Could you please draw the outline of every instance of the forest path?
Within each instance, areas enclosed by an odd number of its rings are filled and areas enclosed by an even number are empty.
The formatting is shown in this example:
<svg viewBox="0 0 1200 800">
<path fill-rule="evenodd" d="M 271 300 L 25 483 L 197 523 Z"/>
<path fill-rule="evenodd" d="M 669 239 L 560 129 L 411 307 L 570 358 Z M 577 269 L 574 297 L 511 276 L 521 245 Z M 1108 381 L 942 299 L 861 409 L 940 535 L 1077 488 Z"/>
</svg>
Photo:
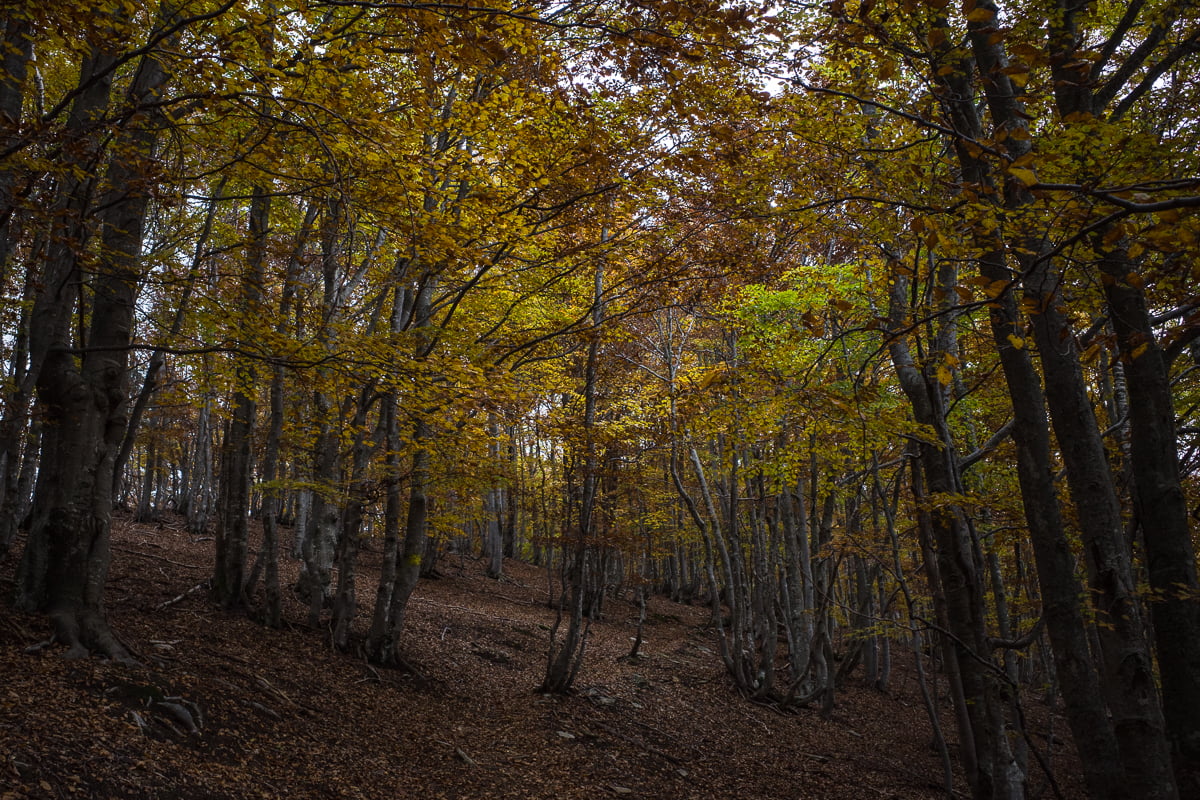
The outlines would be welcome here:
<svg viewBox="0 0 1200 800">
<path fill-rule="evenodd" d="M 706 608 L 650 599 L 641 660 L 624 661 L 636 630 L 637 607 L 625 600 L 609 600 L 604 621 L 593 625 L 576 693 L 563 699 L 538 695 L 552 619 L 545 570 L 507 560 L 502 582 L 485 578 L 480 561 L 450 555 L 441 562 L 442 578 L 420 583 L 410 607 L 405 653 L 428 679 L 368 666 L 361 658 L 333 652 L 324 637 L 301 626 L 306 610 L 285 591 L 285 629 L 276 631 L 214 609 L 198 586 L 210 572 L 212 541 L 196 540 L 172 522 L 155 527 L 118 519 L 114 527 L 114 563 L 107 604 L 115 628 L 147 665 L 133 670 L 95 660 L 66 661 L 56 647 L 27 653 L 46 633 L 43 619 L 12 613 L 5 601 L 0 626 L 0 798 L 408 798 L 900 798 L 939 798 L 940 765 L 905 651 L 897 648 L 891 689 L 884 694 L 849 680 L 831 720 L 809 710 L 787 715 L 747 702 L 732 689 L 719 662 Z M 365 632 L 378 572 L 378 543 L 363 553 L 357 633 Z M 1068 795 L 1079 795 L 1072 764 L 1060 746 L 1052 758 Z M 13 563 L 0 564 L 0 593 L 10 594 Z M 293 581 L 295 564 L 284 559 L 282 582 Z"/>
</svg>

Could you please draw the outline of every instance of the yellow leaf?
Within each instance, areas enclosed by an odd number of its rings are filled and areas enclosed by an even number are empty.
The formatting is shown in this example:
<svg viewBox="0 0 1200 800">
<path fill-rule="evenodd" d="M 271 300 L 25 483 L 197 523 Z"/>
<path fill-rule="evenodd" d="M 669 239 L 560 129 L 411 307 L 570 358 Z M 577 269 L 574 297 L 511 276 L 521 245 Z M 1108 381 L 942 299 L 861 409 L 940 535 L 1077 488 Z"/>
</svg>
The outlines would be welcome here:
<svg viewBox="0 0 1200 800">
<path fill-rule="evenodd" d="M 1103 243 L 1109 246 L 1113 245 L 1125 236 L 1125 231 L 1124 226 L 1118 223 L 1110 227 L 1103 237 Z"/>
<path fill-rule="evenodd" d="M 1025 344 L 1025 340 L 1021 337 L 1010 333 L 1006 338 L 1015 349 L 1020 350 L 1024 348 Z"/>
<path fill-rule="evenodd" d="M 996 298 L 1001 296 L 1009 287 L 1010 283 L 1004 280 L 996 280 L 988 283 L 985 288 L 986 295 L 990 298 Z"/>
<path fill-rule="evenodd" d="M 1036 184 L 1038 181 L 1036 174 L 1032 169 L 1020 168 L 1009 168 L 1008 173 L 1025 185 L 1030 186 Z"/>
<path fill-rule="evenodd" d="M 986 22 L 992 20 L 995 15 L 991 9 L 985 8 L 976 8 L 967 14 L 967 18 L 968 22 Z"/>
<path fill-rule="evenodd" d="M 944 386 L 949 385 L 952 380 L 952 374 L 950 369 L 944 364 L 937 367 L 937 377 L 940 384 Z"/>
</svg>

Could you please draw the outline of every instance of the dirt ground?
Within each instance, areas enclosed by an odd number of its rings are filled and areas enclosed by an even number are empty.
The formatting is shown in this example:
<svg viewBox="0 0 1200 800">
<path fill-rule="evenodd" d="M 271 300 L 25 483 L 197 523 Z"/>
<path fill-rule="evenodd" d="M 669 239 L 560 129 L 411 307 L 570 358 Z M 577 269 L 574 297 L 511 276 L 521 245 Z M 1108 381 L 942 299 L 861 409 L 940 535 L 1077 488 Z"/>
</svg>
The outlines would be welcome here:
<svg viewBox="0 0 1200 800">
<path fill-rule="evenodd" d="M 485 578 L 480 561 L 448 555 L 440 565 L 443 578 L 421 582 L 410 608 L 405 654 L 423 675 L 380 669 L 328 647 L 328 634 L 304 627 L 305 609 L 287 592 L 284 630 L 272 630 L 213 608 L 202 585 L 211 571 L 212 541 L 190 537 L 175 521 L 150 527 L 119 518 L 114 527 L 114 560 L 107 605 L 114 627 L 146 666 L 130 668 L 93 660 L 65 661 L 61 647 L 37 648 L 49 633 L 45 620 L 11 611 L 12 557 L 0 569 L 0 800 L 23 798 L 557 798 L 944 798 L 940 765 L 907 653 L 899 645 L 890 688 L 880 693 L 853 677 L 841 691 L 831 720 L 807 709 L 786 714 L 745 701 L 724 676 L 706 609 L 651 598 L 640 661 L 624 661 L 636 629 L 636 607 L 622 600 L 610 601 L 603 621 L 593 625 L 576 692 L 565 699 L 538 695 L 552 622 L 545 571 L 509 560 L 502 582 Z M 1031 701 L 1026 709 L 1038 732 L 1032 738 L 1049 760 L 1064 797 L 1083 796 L 1061 719 Z M 378 543 L 366 550 L 360 579 L 358 632 L 365 632 L 378 574 Z M 1030 796 L 1054 796 L 1038 772 Z M 284 582 L 294 579 L 295 564 L 284 562 Z"/>
</svg>

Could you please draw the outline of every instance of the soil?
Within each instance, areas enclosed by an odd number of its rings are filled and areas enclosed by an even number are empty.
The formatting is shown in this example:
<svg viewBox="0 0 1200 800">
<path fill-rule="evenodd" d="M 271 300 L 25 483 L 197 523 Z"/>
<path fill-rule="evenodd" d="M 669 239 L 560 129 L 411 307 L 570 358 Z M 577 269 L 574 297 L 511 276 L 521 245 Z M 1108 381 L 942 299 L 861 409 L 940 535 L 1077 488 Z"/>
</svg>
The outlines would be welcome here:
<svg viewBox="0 0 1200 800">
<path fill-rule="evenodd" d="M 439 579 L 421 581 L 410 607 L 404 651 L 415 671 L 383 670 L 328 647 L 329 633 L 305 628 L 306 608 L 287 592 L 284 629 L 271 631 L 243 615 L 223 614 L 209 602 L 204 584 L 211 570 L 212 541 L 191 536 L 173 519 L 156 526 L 116 520 L 107 611 L 115 629 L 144 666 L 126 667 L 97 660 L 66 660 L 60 647 L 38 645 L 50 632 L 45 619 L 11 612 L 13 557 L 0 568 L 0 797 L 29 798 L 509 798 L 945 798 L 941 767 L 908 652 L 898 643 L 888 691 L 869 688 L 855 675 L 840 688 L 832 718 L 824 719 L 815 708 L 786 713 L 746 701 L 725 677 L 707 608 L 650 598 L 640 659 L 626 659 L 636 630 L 637 608 L 627 597 L 608 600 L 603 619 L 592 625 L 583 668 L 569 697 L 538 695 L 554 616 L 544 570 L 509 559 L 502 581 L 485 578 L 481 560 L 444 556 Z M 1025 703 L 1035 744 L 1049 761 L 1064 797 L 1083 797 L 1063 720 L 1032 698 Z M 357 634 L 365 633 L 378 575 L 378 545 L 362 553 Z M 1035 765 L 1030 796 L 1053 796 Z M 295 564 L 285 559 L 283 581 L 295 580 Z M 947 713 L 942 724 L 951 737 L 954 724 Z M 960 775 L 954 793 L 966 796 Z"/>
</svg>

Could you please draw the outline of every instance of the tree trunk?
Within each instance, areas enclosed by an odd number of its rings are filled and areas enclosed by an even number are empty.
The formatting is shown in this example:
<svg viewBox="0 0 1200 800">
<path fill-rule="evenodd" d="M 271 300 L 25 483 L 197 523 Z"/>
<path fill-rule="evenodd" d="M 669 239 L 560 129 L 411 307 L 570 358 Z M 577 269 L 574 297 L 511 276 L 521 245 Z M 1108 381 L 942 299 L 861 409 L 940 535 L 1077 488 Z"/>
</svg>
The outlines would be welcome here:
<svg viewBox="0 0 1200 800">
<path fill-rule="evenodd" d="M 428 492 L 430 477 L 430 440 L 433 433 L 425 415 L 433 409 L 419 408 L 412 422 L 412 450 L 408 508 L 403 540 L 397 542 L 391 564 L 386 560 L 378 592 L 369 646 L 372 658 L 383 665 L 403 663 L 399 647 L 406 619 L 407 605 L 428 560 Z M 432 297 L 438 283 L 433 275 L 423 274 L 415 291 L 397 290 L 393 302 L 391 328 L 394 333 L 403 328 L 406 321 L 410 321 L 417 335 L 414 357 L 419 361 L 426 359 L 432 344 Z M 387 507 L 387 537 L 398 537 L 399 516 L 400 494 L 396 473 L 399 469 L 399 427 L 396 415 L 396 398 L 394 392 L 389 394 L 385 418 L 389 471 Z M 389 586 L 384 584 L 389 572 L 393 573 L 394 579 Z M 406 265 L 398 269 L 401 279 L 407 269 Z"/>
<path fill-rule="evenodd" d="M 248 526 L 253 437 L 257 413 L 257 371 L 250 361 L 241 358 L 236 366 L 232 417 L 222 447 L 221 465 L 220 504 L 216 538 L 213 598 L 228 610 L 245 606 L 246 571 L 249 546 Z M 262 316 L 262 287 L 264 282 L 267 238 L 269 227 L 270 199 L 264 186 L 253 188 L 249 214 L 246 270 L 242 281 L 240 337 L 244 340 L 251 337 L 251 321 Z"/>
<path fill-rule="evenodd" d="M 284 384 L 285 373 L 282 364 L 272 367 L 272 377 L 269 392 L 269 417 L 262 471 L 264 490 L 262 514 L 263 536 L 261 557 L 264 564 L 264 623 L 276 629 L 281 625 L 282 594 L 279 579 L 279 522 L 282 511 L 283 490 L 275 484 L 279 476 L 279 466 L 285 409 Z M 276 333 L 281 336 L 287 332 L 301 267 L 303 251 L 318 211 L 318 205 L 311 201 L 307 207 L 303 224 L 294 244 L 288 263 L 281 295 Z"/>
<path fill-rule="evenodd" d="M 1043 369 L 1047 404 L 1067 474 L 1068 486 L 1081 529 L 1093 596 L 1098 612 L 1105 689 L 1130 793 L 1141 798 L 1172 798 L 1177 795 L 1159 700 L 1125 538 L 1120 505 L 1101 435 L 1087 391 L 1075 339 L 1061 291 L 1062 271 L 1053 263 L 1040 231 L 1019 231 L 1010 235 L 1009 249 L 1023 271 L 1022 287 L 1031 306 L 1030 319 Z M 982 83 L 996 133 L 1004 133 L 1004 147 L 1014 159 L 1033 150 L 1020 97 L 1005 71 L 1009 61 L 992 24 L 976 21 L 969 24 L 971 49 L 981 73 L 989 77 Z M 1083 39 L 1075 34 L 1075 14 L 1083 9 L 1062 5 L 1050 18 L 1049 48 L 1058 110 L 1065 120 L 1096 113 L 1099 105 L 1091 80 L 1079 81 L 1077 49 Z M 1010 176 L 1003 183 L 1006 208 L 1030 207 L 1035 199 L 1024 182 Z M 984 0 L 979 6 L 997 16 L 1000 11 L 991 0 Z"/>
<path fill-rule="evenodd" d="M 920 504 L 934 501 L 931 509 L 921 511 L 934 549 L 944 611 L 943 635 L 950 674 L 960 683 L 955 694 L 963 762 L 974 798 L 984 800 L 1002 795 L 1009 764 L 1003 763 L 1002 726 L 996 677 L 990 670 L 990 647 L 987 640 L 986 596 L 982 568 L 973 545 L 964 509 L 949 499 L 961 494 L 954 444 L 944 420 L 944 388 L 937 376 L 918 368 L 902 335 L 907 308 L 908 279 L 898 276 L 894 279 L 889 317 L 893 336 L 888 348 L 902 388 L 917 421 L 937 432 L 937 444 L 922 439 L 917 448 L 926 491 L 915 499 Z M 954 326 L 952 318 L 948 318 L 937 345 L 925 359 L 926 364 L 940 365 Z"/>
<path fill-rule="evenodd" d="M 1044 614 L 1068 717 L 1079 750 L 1090 794 L 1098 799 L 1130 796 L 1115 728 L 1109 720 L 1105 688 L 1118 678 L 1110 672 L 1102 683 L 1089 648 L 1080 589 L 1075 574 L 1075 558 L 1066 537 L 1053 479 L 1049 425 L 1041 383 L 1023 339 L 1025 334 L 1012 291 L 1004 289 L 989 307 L 990 324 L 1013 405 L 1018 478 L 1038 571 Z M 970 144 L 985 136 L 971 78 L 973 69 L 962 52 L 943 46 L 933 66 L 946 90 L 946 109 L 954 129 L 964 137 L 954 142 L 965 184 L 999 203 L 990 166 Z M 1002 45 L 991 37 L 985 25 L 973 24 L 972 46 L 990 78 L 983 83 L 997 131 L 1024 126 L 1017 94 L 1002 72 Z M 1007 265 L 998 230 L 981 230 L 976 235 L 984 255 L 978 260 L 981 275 L 997 286 L 1008 287 L 1015 278 Z M 1001 201 L 1004 207 L 1017 208 L 1027 204 L 1029 197 L 1011 180 Z M 1029 150 L 1025 137 L 1006 136 L 1006 147 L 1018 149 L 1014 156 Z M 1067 343 L 1043 336 L 1042 341 L 1055 350 Z M 1045 362 L 1048 381 L 1055 366 Z M 1022 242 L 1016 247 L 1019 252 L 1029 245 Z"/>
<path fill-rule="evenodd" d="M 29 313 L 27 301 L 22 306 L 14 338 L 11 375 L 13 388 L 6 399 L 4 416 L 0 421 L 0 562 L 6 557 L 20 521 L 22 500 L 16 493 L 22 446 L 29 426 L 28 407 L 33 385 L 26 382 Z M 6 148 L 19 137 L 25 84 L 32 53 L 33 37 L 29 35 L 30 21 L 10 11 L 0 42 L 4 49 L 0 56 L 0 147 Z M 0 168 L 0 294 L 7 289 L 10 263 L 17 237 L 14 223 L 17 216 L 16 175 L 14 170 Z M 32 297 L 34 270 L 28 269 L 24 283 L 23 301 Z"/>
<path fill-rule="evenodd" d="M 313 481 L 319 488 L 314 491 L 310 518 L 303 545 L 304 566 L 300 579 L 300 593 L 308 600 L 308 625 L 313 628 L 319 627 L 322 610 L 330 600 L 331 571 L 335 553 L 340 512 L 338 505 L 340 476 L 340 422 L 326 384 L 330 378 L 330 369 L 324 368 L 318 371 L 318 385 L 313 394 L 313 408 L 318 434 L 314 450 Z M 332 348 L 332 327 L 340 311 L 340 280 L 343 243 L 340 233 L 344 208 L 339 196 L 327 199 L 320 231 L 323 294 L 320 325 L 316 336 L 327 352 Z"/>
<path fill-rule="evenodd" d="M 351 425 L 355 433 L 351 453 L 351 470 L 348 495 L 343 513 L 338 564 L 338 578 L 333 607 L 333 646 L 346 651 L 349 646 L 351 629 L 357 609 L 356 583 L 355 579 L 364 507 L 366 503 L 365 489 L 366 475 L 372 451 L 366 428 L 367 417 L 374 400 L 375 390 L 373 383 L 362 389 Z"/>
<path fill-rule="evenodd" d="M 1180 482 L 1175 415 L 1170 380 L 1164 355 L 1152 329 L 1143 291 L 1132 284 L 1138 271 L 1123 248 L 1113 248 L 1106 253 L 1099 264 L 1107 277 L 1103 282 L 1112 323 L 1118 339 L 1129 398 L 1130 452 L 1136 520 L 1143 535 L 1150 588 L 1150 606 L 1162 684 L 1163 706 L 1168 733 L 1176 754 L 1194 765 L 1200 764 L 1200 589 L 1185 497 Z"/>
<path fill-rule="evenodd" d="M 197 413 L 197 422 L 192 459 L 190 481 L 186 491 L 188 495 L 186 522 L 188 533 L 194 536 L 206 535 L 211 517 L 213 501 L 212 495 L 213 477 L 212 451 L 213 447 L 212 420 L 212 397 L 206 392 Z"/>
<path fill-rule="evenodd" d="M 589 616 L 585 623 L 584 612 L 593 564 L 588 552 L 594 547 L 596 500 L 599 479 L 596 434 L 597 392 L 597 375 L 603 315 L 604 264 L 597 263 L 594 278 L 592 312 L 592 325 L 588 346 L 583 388 L 584 402 L 583 431 L 584 435 L 583 478 L 579 502 L 579 525 L 571 551 L 569 564 L 564 558 L 565 579 L 555 623 L 551 631 L 546 672 L 539 691 L 558 694 L 569 691 L 582 663 L 591 621 Z M 566 632 L 562 640 L 558 640 L 558 630 L 563 614 L 563 605 L 570 594 Z M 607 240 L 607 229 L 601 235 L 602 242 Z"/>
<path fill-rule="evenodd" d="M 118 660 L 129 660 L 129 654 L 112 633 L 105 617 L 103 598 L 110 560 L 111 492 L 115 455 L 125 428 L 128 364 L 136 287 L 141 277 L 140 255 L 152 183 L 150 179 L 161 118 L 150 103 L 160 97 L 167 75 L 155 52 L 143 56 L 129 91 L 129 106 L 143 112 L 115 137 L 106 173 L 101 228 L 101 262 L 90 276 L 94 292 L 86 342 L 78 342 L 83 352 L 77 359 L 69 338 L 73 313 L 85 312 L 58 294 L 85 277 L 71 242 L 59 241 L 46 265 L 47 283 L 35 314 L 35 341 L 30 348 L 41 368 L 36 371 L 39 401 L 44 411 L 42 453 L 29 537 L 18 575 L 18 605 L 47 611 L 53 623 L 55 638 L 68 646 L 68 656 L 77 658 L 95 650 Z M 81 71 L 81 90 L 72 113 L 71 127 L 80 134 L 107 106 L 114 56 L 93 50 Z M 74 185 L 66 205 L 86 219 L 87 195 Z"/>
<path fill-rule="evenodd" d="M 384 429 L 385 469 L 385 496 L 383 558 L 370 629 L 368 634 L 367 651 L 371 659 L 380 663 L 388 663 L 394 650 L 393 641 L 389 638 L 392 613 L 392 597 L 398 570 L 400 516 L 402 503 L 399 476 L 400 466 L 399 449 L 400 445 L 397 421 L 397 400 L 395 391 L 389 391 L 383 399 L 381 411 L 381 423 Z"/>
<path fill-rule="evenodd" d="M 1098 627 L 1106 676 L 1105 689 L 1132 796 L 1144 798 L 1172 798 L 1176 796 L 1162 713 L 1125 539 L 1124 526 L 1107 455 L 1087 392 L 1073 333 L 1060 305 L 1059 280 L 1044 259 L 1027 273 L 1024 283 L 1038 307 L 1031 317 L 1045 378 L 1047 400 L 1081 531 L 1092 592 L 1099 619 Z"/>
</svg>

